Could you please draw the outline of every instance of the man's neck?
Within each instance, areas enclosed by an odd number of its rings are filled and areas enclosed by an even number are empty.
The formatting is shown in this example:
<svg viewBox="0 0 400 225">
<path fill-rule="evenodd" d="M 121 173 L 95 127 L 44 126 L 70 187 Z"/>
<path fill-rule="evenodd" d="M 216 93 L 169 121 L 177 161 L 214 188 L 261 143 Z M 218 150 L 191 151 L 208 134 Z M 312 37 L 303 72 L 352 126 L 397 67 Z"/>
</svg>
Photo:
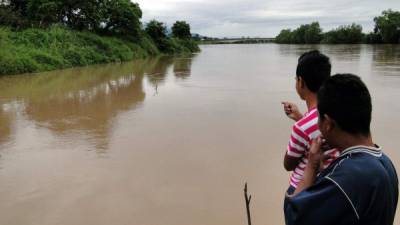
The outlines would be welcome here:
<svg viewBox="0 0 400 225">
<path fill-rule="evenodd" d="M 340 137 L 340 146 L 337 147 L 342 151 L 348 148 L 355 146 L 364 146 L 373 147 L 375 146 L 372 139 L 371 135 L 366 136 L 362 135 L 342 135 L 344 136 Z"/>
<path fill-rule="evenodd" d="M 312 93 L 309 94 L 304 98 L 306 102 L 308 111 L 309 111 L 317 107 L 317 98 L 316 94 Z"/>
</svg>

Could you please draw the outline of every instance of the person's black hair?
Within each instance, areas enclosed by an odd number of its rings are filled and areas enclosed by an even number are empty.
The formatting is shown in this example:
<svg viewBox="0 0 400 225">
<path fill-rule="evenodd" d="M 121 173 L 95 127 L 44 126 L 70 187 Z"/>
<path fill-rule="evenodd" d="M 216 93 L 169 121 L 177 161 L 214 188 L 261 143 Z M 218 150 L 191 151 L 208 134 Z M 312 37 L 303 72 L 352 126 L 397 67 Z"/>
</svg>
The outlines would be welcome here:
<svg viewBox="0 0 400 225">
<path fill-rule="evenodd" d="M 316 93 L 322 85 L 324 81 L 330 77 L 331 73 L 331 65 L 329 57 L 321 53 L 317 50 L 315 50 L 304 53 L 299 57 L 297 66 L 296 73 L 297 78 L 301 77 L 310 91 Z"/>
<path fill-rule="evenodd" d="M 366 136 L 370 135 L 370 128 L 372 108 L 371 97 L 367 87 L 358 76 L 351 74 L 336 74 L 328 79 L 319 90 L 317 95 L 318 103 L 318 110 L 321 120 L 325 114 L 332 118 L 342 130 L 355 135 L 362 135 Z"/>
</svg>

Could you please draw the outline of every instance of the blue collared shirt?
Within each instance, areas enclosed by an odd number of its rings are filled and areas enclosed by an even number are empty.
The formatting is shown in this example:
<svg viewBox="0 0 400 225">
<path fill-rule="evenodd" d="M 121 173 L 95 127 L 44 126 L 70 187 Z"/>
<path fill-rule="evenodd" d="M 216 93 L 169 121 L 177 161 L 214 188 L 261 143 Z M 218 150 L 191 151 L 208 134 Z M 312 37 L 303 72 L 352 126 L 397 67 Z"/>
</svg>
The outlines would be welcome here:
<svg viewBox="0 0 400 225">
<path fill-rule="evenodd" d="M 329 167 L 319 174 L 314 185 L 299 193 L 293 197 L 287 199 L 288 203 L 285 209 L 285 219 L 287 225 L 392 225 L 394 220 L 398 198 L 398 179 L 396 171 L 391 161 L 379 148 L 375 148 L 362 146 L 356 146 L 347 149 L 342 152 L 339 158 L 334 161 Z"/>
</svg>

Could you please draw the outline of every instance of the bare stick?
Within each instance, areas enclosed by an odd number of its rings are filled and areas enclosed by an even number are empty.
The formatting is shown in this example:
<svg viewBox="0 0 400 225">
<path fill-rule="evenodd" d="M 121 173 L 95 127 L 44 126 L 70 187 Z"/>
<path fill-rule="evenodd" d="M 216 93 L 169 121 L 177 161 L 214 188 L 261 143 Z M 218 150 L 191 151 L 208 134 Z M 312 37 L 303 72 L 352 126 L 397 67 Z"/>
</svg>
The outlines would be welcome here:
<svg viewBox="0 0 400 225">
<path fill-rule="evenodd" d="M 250 208 L 251 195 L 249 196 L 248 197 L 247 188 L 247 181 L 245 184 L 244 190 L 244 194 L 246 205 L 247 217 L 248 221 L 248 225 L 251 225 L 251 221 Z"/>
</svg>

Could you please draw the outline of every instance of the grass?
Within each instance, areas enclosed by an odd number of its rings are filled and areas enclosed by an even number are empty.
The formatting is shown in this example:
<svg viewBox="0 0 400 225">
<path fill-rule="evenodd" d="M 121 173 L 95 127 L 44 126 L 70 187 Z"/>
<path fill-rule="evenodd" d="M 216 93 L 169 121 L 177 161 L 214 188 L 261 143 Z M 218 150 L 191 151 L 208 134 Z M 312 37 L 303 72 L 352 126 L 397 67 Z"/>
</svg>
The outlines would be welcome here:
<svg viewBox="0 0 400 225">
<path fill-rule="evenodd" d="M 127 61 L 162 54 L 158 49 L 155 44 L 148 36 L 144 35 L 138 40 L 134 41 L 130 41 L 113 37 L 106 37 L 88 32 L 82 32 L 70 30 L 62 26 L 56 25 L 46 29 L 36 29 L 34 28 L 21 31 L 12 31 L 8 28 L 0 27 L 0 75 L 28 73 L 46 71 L 88 65 Z M 173 50 L 168 54 L 187 53 L 198 51 L 198 46 L 194 42 L 175 39 L 170 39 L 171 45 Z"/>
</svg>

